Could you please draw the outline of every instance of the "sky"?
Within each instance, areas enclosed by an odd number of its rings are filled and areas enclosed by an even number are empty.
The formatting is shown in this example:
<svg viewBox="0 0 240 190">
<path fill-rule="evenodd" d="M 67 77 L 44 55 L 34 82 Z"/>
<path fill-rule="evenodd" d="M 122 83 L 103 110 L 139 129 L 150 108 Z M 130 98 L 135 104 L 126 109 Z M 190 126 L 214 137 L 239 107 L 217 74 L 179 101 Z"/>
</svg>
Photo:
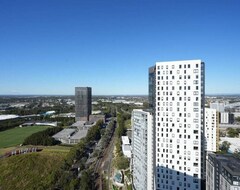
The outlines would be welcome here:
<svg viewBox="0 0 240 190">
<path fill-rule="evenodd" d="M 33 94 L 56 95 L 73 95 L 75 86 L 92 86 L 93 95 L 148 95 L 148 68 L 158 61 L 167 61 L 200 59 L 205 62 L 206 74 L 206 94 L 236 94 L 240 92 L 240 0 L 108 0 L 0 0 L 0 95 L 10 94 L 15 95 Z"/>
</svg>

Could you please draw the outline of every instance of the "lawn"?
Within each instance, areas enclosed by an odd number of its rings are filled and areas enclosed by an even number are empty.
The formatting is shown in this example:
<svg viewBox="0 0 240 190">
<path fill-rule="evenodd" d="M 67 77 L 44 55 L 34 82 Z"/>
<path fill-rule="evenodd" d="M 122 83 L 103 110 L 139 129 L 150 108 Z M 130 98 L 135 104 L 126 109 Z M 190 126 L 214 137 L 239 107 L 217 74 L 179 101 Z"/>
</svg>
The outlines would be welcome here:
<svg viewBox="0 0 240 190">
<path fill-rule="evenodd" d="M 0 178 L 0 189 L 10 190 L 15 189 L 22 189 L 26 190 L 39 189 L 39 190 L 52 189 L 51 186 L 53 182 L 54 178 L 54 174 L 57 169 L 61 166 L 66 155 L 66 153 L 56 152 L 40 152 L 36 153 L 31 153 L 14 156 L 8 157 L 10 158 L 0 159 L 0 169 L 1 173 Z"/>
<path fill-rule="evenodd" d="M 48 128 L 48 126 L 30 126 L 28 127 L 21 127 L 23 128 L 18 127 L 11 129 L 0 132 L 0 148 L 12 147 L 13 146 L 19 145 L 23 143 L 24 139 L 32 134 L 37 132 L 42 131 Z"/>
</svg>

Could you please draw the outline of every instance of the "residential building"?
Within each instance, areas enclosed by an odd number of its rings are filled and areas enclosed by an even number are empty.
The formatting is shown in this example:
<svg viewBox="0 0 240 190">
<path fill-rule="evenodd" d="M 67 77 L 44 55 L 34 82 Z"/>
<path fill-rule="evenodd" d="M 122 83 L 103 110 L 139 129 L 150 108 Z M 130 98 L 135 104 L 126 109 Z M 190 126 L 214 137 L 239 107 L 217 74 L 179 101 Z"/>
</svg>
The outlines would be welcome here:
<svg viewBox="0 0 240 190">
<path fill-rule="evenodd" d="M 199 190 L 204 186 L 200 184 L 204 178 L 205 165 L 204 136 L 204 124 L 205 116 L 204 106 L 205 84 L 204 63 L 200 60 L 190 60 L 186 61 L 157 62 L 155 66 L 150 68 L 149 77 L 155 83 L 148 87 L 153 87 L 150 102 L 154 108 L 154 127 L 156 131 L 155 133 L 155 160 L 154 164 L 155 170 L 155 184 L 157 190 L 163 190 L 167 189 L 172 190 L 178 190 L 182 189 L 189 190 Z"/>
<path fill-rule="evenodd" d="M 206 165 L 206 190 L 240 190 L 240 160 L 232 155 L 226 155 L 210 153 L 207 160 Z"/>
<path fill-rule="evenodd" d="M 218 116 L 218 112 L 215 110 L 217 109 L 205 108 L 205 150 L 209 152 L 216 152 L 218 149 L 219 137 L 219 133 Z"/>
<path fill-rule="evenodd" d="M 234 122 L 234 114 L 227 112 L 221 112 L 220 115 L 221 124 L 233 124 Z"/>
<path fill-rule="evenodd" d="M 140 109 L 135 109 L 132 113 L 132 165 L 131 163 L 132 168 L 133 182 L 132 180 L 133 188 L 135 190 L 149 190 L 154 189 L 154 170 L 153 166 L 154 160 L 154 139 L 153 118 L 152 113 L 149 111 L 144 111 Z"/>
<path fill-rule="evenodd" d="M 92 103 L 92 92 L 90 87 L 75 87 L 75 109 L 76 113 L 75 120 L 78 121 L 88 121 L 89 119 L 89 115 L 91 114 L 92 108 L 91 101 Z"/>
</svg>

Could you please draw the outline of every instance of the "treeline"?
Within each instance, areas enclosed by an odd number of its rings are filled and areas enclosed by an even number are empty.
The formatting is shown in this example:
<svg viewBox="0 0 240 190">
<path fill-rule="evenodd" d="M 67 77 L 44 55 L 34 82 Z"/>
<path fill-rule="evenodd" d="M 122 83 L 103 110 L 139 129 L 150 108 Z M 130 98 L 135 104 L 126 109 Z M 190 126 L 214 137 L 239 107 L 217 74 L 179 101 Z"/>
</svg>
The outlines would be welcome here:
<svg viewBox="0 0 240 190">
<path fill-rule="evenodd" d="M 24 140 L 23 145 L 35 145 L 52 146 L 58 144 L 60 144 L 60 141 L 55 140 L 52 136 L 62 130 L 62 128 L 60 127 L 52 127 L 54 128 L 49 128 L 43 131 L 38 132 L 31 135 Z"/>
<path fill-rule="evenodd" d="M 125 121 L 131 118 L 131 115 L 127 113 L 119 113 L 117 117 L 117 121 L 118 125 L 116 129 L 116 133 L 117 137 L 116 142 L 116 157 L 114 159 L 114 165 L 119 169 L 127 169 L 129 166 L 129 159 L 124 156 L 122 150 L 121 136 L 125 136 L 127 131 L 125 125 Z"/>
<path fill-rule="evenodd" d="M 227 136 L 230 137 L 234 138 L 235 137 L 239 137 L 240 132 L 240 128 L 233 128 L 229 127 L 228 129 L 227 127 Z"/>
<path fill-rule="evenodd" d="M 96 124 L 89 129 L 87 134 L 85 138 L 81 139 L 79 143 L 71 149 L 69 153 L 67 155 L 61 168 L 57 171 L 55 173 L 53 177 L 53 187 L 56 189 L 65 189 L 63 190 L 78 189 L 85 190 L 94 189 L 94 182 L 93 171 L 91 167 L 85 168 L 86 166 L 86 162 L 88 158 L 89 154 L 89 148 L 94 145 L 96 141 L 98 141 L 101 137 L 100 129 L 104 122 L 100 121 L 99 120 Z M 78 179 L 78 172 L 76 172 L 76 166 L 80 168 L 81 173 L 80 175 L 80 179 Z"/>
<path fill-rule="evenodd" d="M 46 117 L 45 117 L 42 119 L 47 121 L 54 122 L 58 122 L 58 126 L 71 126 L 74 122 L 75 124 L 75 118 L 71 117 L 58 117 L 52 118 L 48 116 Z"/>
<path fill-rule="evenodd" d="M 117 120 L 118 126 L 116 130 L 116 135 L 117 133 L 118 138 L 122 138 L 120 137 L 126 135 L 126 132 L 125 121 L 131 118 L 131 114 L 125 113 L 127 112 L 123 113 L 119 112 L 118 117 L 117 115 Z"/>
<path fill-rule="evenodd" d="M 0 121 L 0 131 L 2 131 L 16 127 L 24 123 L 25 121 L 25 119 L 23 118 L 14 118 L 16 119 L 12 119 L 4 120 Z"/>
<path fill-rule="evenodd" d="M 104 132 L 101 139 L 101 146 L 103 147 L 107 147 L 114 133 L 115 128 L 116 124 L 116 123 L 115 121 L 111 121 L 106 128 L 105 130 L 104 128 Z"/>
<path fill-rule="evenodd" d="M 70 105 L 58 105 L 51 107 L 42 107 L 40 104 L 38 107 L 34 106 L 35 107 L 27 106 L 20 108 L 12 107 L 14 108 L 9 108 L 4 111 L 4 114 L 8 114 L 25 115 L 40 114 L 44 114 L 46 112 L 50 110 L 52 110 L 56 111 L 57 114 L 61 113 L 65 113 L 74 112 L 74 106 Z"/>
</svg>

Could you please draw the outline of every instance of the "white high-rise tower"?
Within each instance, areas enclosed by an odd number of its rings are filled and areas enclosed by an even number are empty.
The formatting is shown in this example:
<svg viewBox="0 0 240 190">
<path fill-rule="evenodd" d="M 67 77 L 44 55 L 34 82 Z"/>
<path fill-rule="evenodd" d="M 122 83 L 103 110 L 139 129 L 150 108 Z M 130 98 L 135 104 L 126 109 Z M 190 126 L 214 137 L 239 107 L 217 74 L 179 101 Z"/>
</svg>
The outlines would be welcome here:
<svg viewBox="0 0 240 190">
<path fill-rule="evenodd" d="M 201 181 L 204 177 L 205 160 L 204 145 L 204 89 L 204 63 L 199 60 L 190 60 L 186 61 L 157 62 L 154 71 L 154 75 L 151 73 L 155 83 L 148 87 L 155 89 L 150 89 L 150 102 L 153 106 L 154 112 L 154 125 L 156 133 L 155 140 L 155 184 L 157 190 L 169 189 L 170 190 L 187 190 L 201 189 Z"/>
</svg>

